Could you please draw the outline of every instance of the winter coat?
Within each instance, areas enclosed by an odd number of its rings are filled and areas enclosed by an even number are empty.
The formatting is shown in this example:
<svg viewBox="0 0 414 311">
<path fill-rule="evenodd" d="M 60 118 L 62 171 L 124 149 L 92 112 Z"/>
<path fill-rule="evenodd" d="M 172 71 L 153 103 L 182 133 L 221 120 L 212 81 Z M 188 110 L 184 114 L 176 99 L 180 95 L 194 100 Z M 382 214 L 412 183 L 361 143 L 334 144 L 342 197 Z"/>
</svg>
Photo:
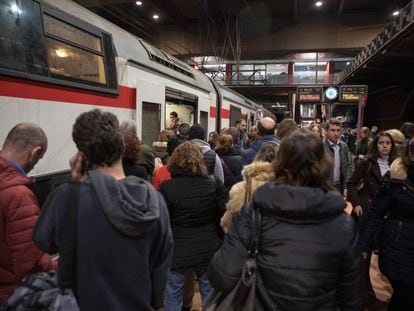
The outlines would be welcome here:
<svg viewBox="0 0 414 311">
<path fill-rule="evenodd" d="M 171 270 L 183 274 L 190 268 L 194 268 L 199 276 L 206 271 L 209 262 L 220 244 L 219 235 L 219 226 L 218 221 L 224 212 L 227 193 L 223 184 L 215 177 L 189 176 L 177 171 L 172 173 L 172 179 L 162 183 L 159 190 L 165 199 L 169 211 L 171 224 L 174 240 L 174 251 Z"/>
<path fill-rule="evenodd" d="M 246 149 L 242 156 L 242 163 L 243 165 L 247 165 L 253 162 L 255 156 L 260 149 L 260 148 L 264 143 L 272 141 L 279 143 L 280 139 L 276 136 L 272 135 L 267 135 L 265 136 L 258 136 L 251 145 L 248 149 Z"/>
<path fill-rule="evenodd" d="M 258 187 L 262 186 L 265 183 L 274 179 L 274 173 L 273 168 L 271 163 L 265 162 L 253 162 L 252 164 L 245 166 L 242 172 L 244 180 L 234 185 L 230 191 L 229 200 L 226 206 L 226 211 L 224 215 L 221 220 L 221 225 L 225 234 L 228 231 L 232 221 L 233 216 L 240 211 L 244 204 L 246 181 L 247 179 L 251 179 L 252 183 L 252 193 L 254 193 Z"/>
<path fill-rule="evenodd" d="M 362 250 L 367 251 L 371 250 L 376 230 L 383 224 L 383 233 L 380 241 L 379 258 L 379 266 L 382 273 L 392 280 L 401 282 L 413 286 L 414 282 L 414 180 L 407 177 L 407 168 L 398 157 L 392 164 L 390 170 L 390 179 L 386 174 L 384 177 L 384 182 L 375 199 L 372 208 L 368 209 L 365 220 L 365 224 L 361 236 L 360 243 Z M 385 215 L 389 216 L 384 220 Z"/>
<path fill-rule="evenodd" d="M 200 147 L 205 158 L 206 165 L 209 170 L 210 166 L 214 167 L 213 172 L 213 174 L 210 173 L 210 169 L 209 172 L 210 174 L 216 176 L 223 184 L 224 182 L 224 175 L 222 165 L 219 156 L 213 151 L 215 155 L 215 160 L 213 165 L 210 165 L 210 160 L 206 160 L 206 153 L 209 152 L 210 154 L 213 153 L 208 151 L 212 150 L 209 144 L 203 140 L 199 139 L 192 139 L 191 142 L 196 144 Z"/>
<path fill-rule="evenodd" d="M 341 194 L 336 191 L 326 192 L 318 188 L 302 187 L 267 183 L 255 191 L 252 204 L 261 211 L 262 216 L 261 231 L 257 260 L 259 279 L 257 283 L 256 310 L 263 310 L 261 294 L 267 294 L 276 310 L 333 310 L 362 310 L 363 297 L 361 255 L 357 248 L 357 231 L 352 217 L 344 212 L 345 202 Z M 213 258 L 208 270 L 209 280 L 215 289 L 227 293 L 233 288 L 240 276 L 245 259 L 250 238 L 253 208 L 247 204 L 235 218 L 222 246 Z"/>
<path fill-rule="evenodd" d="M 376 160 L 364 159 L 359 162 L 350 178 L 347 183 L 348 195 L 348 199 L 354 207 L 358 205 L 362 207 L 363 211 L 363 215 L 365 215 L 367 209 L 372 206 L 372 202 L 380 186 L 382 181 L 382 177 L 380 169 L 378 164 Z"/>
<path fill-rule="evenodd" d="M 39 209 L 36 197 L 32 191 L 34 184 L 34 178 L 27 177 L 23 175 L 18 171 L 4 158 L 0 156 L 0 305 L 7 297 L 20 283 L 22 278 L 32 273 L 42 271 L 55 270 L 57 266 L 57 262 L 52 260 L 50 256 L 41 251 L 32 241 L 32 230 L 39 213 Z"/>
<path fill-rule="evenodd" d="M 163 142 L 155 141 L 157 142 L 153 142 L 152 147 L 155 153 L 156 157 L 160 158 L 162 162 L 163 165 L 167 164 L 168 161 L 170 157 L 169 153 L 167 151 L 167 142 Z"/>
<path fill-rule="evenodd" d="M 146 167 L 142 165 L 128 163 L 124 161 L 123 164 L 123 168 L 125 176 L 134 176 L 142 178 L 146 180 L 148 180 L 148 176 Z"/>
<path fill-rule="evenodd" d="M 168 214 L 164 200 L 148 182 L 134 176 L 129 176 L 122 180 L 115 180 L 113 177 L 97 171 L 90 171 L 87 179 L 81 183 L 78 216 L 76 276 L 76 286 L 75 291 L 81 310 L 152 310 L 162 306 L 164 293 L 173 246 Z M 63 184 L 50 194 L 43 208 L 33 233 L 33 239 L 40 248 L 46 251 L 59 251 L 63 237 L 62 230 L 69 206 L 65 204 L 69 189 L 68 184 Z"/>
<path fill-rule="evenodd" d="M 229 151 L 220 150 L 216 150 L 216 154 L 217 153 L 224 164 L 224 166 L 222 162 L 224 177 L 224 183 L 228 191 L 230 191 L 231 187 L 236 183 L 242 180 L 242 176 L 241 174 L 243 167 L 241 160 L 241 153 L 237 150 L 232 147 Z"/>
</svg>

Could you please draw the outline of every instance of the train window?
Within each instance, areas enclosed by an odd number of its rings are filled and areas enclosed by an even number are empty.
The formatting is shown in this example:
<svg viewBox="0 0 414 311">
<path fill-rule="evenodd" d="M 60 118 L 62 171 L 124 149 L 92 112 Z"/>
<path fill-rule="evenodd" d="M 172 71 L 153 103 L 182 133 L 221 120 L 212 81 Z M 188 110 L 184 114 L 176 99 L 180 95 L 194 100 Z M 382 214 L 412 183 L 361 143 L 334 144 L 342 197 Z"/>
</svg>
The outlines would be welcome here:
<svg viewBox="0 0 414 311">
<path fill-rule="evenodd" d="M 45 40 L 49 69 L 52 75 L 58 75 L 64 77 L 89 81 L 94 83 L 106 85 L 106 78 L 104 60 L 102 52 L 102 47 L 100 38 L 96 36 L 76 28 L 50 16 L 45 14 L 44 19 L 45 32 L 46 36 Z"/>
<path fill-rule="evenodd" d="M 153 142 L 157 140 L 158 135 L 160 132 L 161 107 L 161 105 L 157 103 L 143 102 L 142 107 L 142 138 L 141 136 L 142 141 L 148 145 L 152 145 Z"/>
<path fill-rule="evenodd" d="M 28 74 L 34 74 L 40 76 L 48 76 L 46 60 L 44 56 L 44 50 L 40 4 L 34 1 L 23 0 L 13 6 L 10 1 L 0 1 L 0 19 L 1 23 L 0 32 L 0 70 L 2 73 L 20 76 Z"/>
</svg>

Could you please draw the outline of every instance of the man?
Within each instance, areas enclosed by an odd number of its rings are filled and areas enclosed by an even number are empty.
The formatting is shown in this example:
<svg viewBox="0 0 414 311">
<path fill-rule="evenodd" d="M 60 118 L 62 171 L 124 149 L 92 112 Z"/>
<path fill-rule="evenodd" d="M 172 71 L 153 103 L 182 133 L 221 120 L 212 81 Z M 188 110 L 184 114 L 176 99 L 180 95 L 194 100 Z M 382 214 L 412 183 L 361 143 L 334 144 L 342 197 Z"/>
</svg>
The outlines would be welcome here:
<svg viewBox="0 0 414 311">
<path fill-rule="evenodd" d="M 204 161 L 207 167 L 208 173 L 209 175 L 213 175 L 217 177 L 220 181 L 224 183 L 224 174 L 222 165 L 221 161 L 219 157 L 214 150 L 212 150 L 209 144 L 205 141 L 206 133 L 204 128 L 199 124 L 193 124 L 190 128 L 188 135 L 190 140 L 201 148 L 204 157 Z"/>
<path fill-rule="evenodd" d="M 246 131 L 247 129 L 247 124 L 245 119 L 241 118 L 235 122 L 235 125 L 239 132 L 239 135 L 237 143 L 238 147 L 242 148 L 240 149 L 244 149 L 248 146 L 246 145 L 247 139 Z"/>
<path fill-rule="evenodd" d="M 246 150 L 242 156 L 242 164 L 247 165 L 253 162 L 254 157 L 261 147 L 265 142 L 274 141 L 278 143 L 280 142 L 280 139 L 274 135 L 276 126 L 276 122 L 269 117 L 263 117 L 259 122 L 257 126 L 258 130 L 258 135 L 250 147 Z"/>
<path fill-rule="evenodd" d="M 134 176 L 125 177 L 122 166 L 123 141 L 118 120 L 112 113 L 96 109 L 82 114 L 76 119 L 73 129 L 72 136 L 79 152 L 71 159 L 72 179 L 81 181 L 78 213 L 75 293 L 81 310 L 153 310 L 162 306 L 163 299 L 173 247 L 172 236 L 167 208 L 161 195 L 146 181 Z M 70 192 L 70 184 L 63 184 L 49 195 L 34 229 L 33 238 L 36 244 L 45 251 L 58 250 L 62 242 L 62 231 L 68 210 L 66 198 Z M 83 168 L 86 161 L 90 169 L 86 173 Z"/>
<path fill-rule="evenodd" d="M 4 143 L 3 148 L 0 152 L 0 304 L 10 295 L 14 288 L 18 286 L 22 278 L 35 272 L 53 270 L 57 268 L 57 263 L 48 255 L 42 252 L 32 241 L 32 230 L 39 212 L 38 202 L 32 190 L 35 180 L 27 175 L 44 155 L 47 148 L 47 137 L 40 127 L 31 123 L 20 123 L 9 132 Z"/>
<path fill-rule="evenodd" d="M 171 113 L 170 111 L 168 123 L 166 127 L 166 129 L 172 130 L 175 134 L 177 133 L 177 129 L 178 125 L 182 122 L 180 118 L 178 116 L 177 112 L 173 111 Z"/>
<path fill-rule="evenodd" d="M 256 125 L 252 125 L 254 126 L 251 126 L 249 133 L 247 134 L 248 138 L 247 144 L 247 148 L 251 146 L 258 135 L 258 130 Z"/>
<path fill-rule="evenodd" d="M 341 132 L 341 123 L 337 118 L 332 118 L 327 121 L 326 127 L 326 134 L 325 146 L 334 159 L 334 166 L 333 183 L 340 193 L 346 194 L 345 187 L 346 183 L 349 178 L 351 174 L 351 163 L 349 157 L 349 151 L 346 143 L 340 140 Z"/>
</svg>

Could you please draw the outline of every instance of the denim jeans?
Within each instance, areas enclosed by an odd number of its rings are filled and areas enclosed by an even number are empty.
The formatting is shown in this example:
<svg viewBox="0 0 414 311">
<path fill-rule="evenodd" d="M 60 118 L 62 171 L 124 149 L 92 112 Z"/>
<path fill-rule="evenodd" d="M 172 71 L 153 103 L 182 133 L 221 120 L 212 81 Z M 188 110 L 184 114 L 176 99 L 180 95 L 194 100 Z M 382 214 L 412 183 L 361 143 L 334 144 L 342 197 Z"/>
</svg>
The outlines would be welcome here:
<svg viewBox="0 0 414 311">
<path fill-rule="evenodd" d="M 180 274 L 170 270 L 168 278 L 166 293 L 164 301 L 164 311 L 181 311 L 182 306 L 183 294 L 185 282 L 185 275 Z M 201 298 L 203 303 L 206 299 L 212 290 L 212 288 L 209 282 L 207 277 L 207 273 L 205 273 L 197 278 L 198 280 Z"/>
</svg>

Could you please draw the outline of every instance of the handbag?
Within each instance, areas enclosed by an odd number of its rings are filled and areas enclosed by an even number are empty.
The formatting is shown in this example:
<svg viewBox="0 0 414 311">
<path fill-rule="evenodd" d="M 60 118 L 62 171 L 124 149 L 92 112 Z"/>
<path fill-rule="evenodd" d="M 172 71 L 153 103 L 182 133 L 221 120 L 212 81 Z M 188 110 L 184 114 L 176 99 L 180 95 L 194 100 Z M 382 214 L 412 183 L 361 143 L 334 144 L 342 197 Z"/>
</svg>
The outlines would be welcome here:
<svg viewBox="0 0 414 311">
<path fill-rule="evenodd" d="M 76 260 L 76 245 L 78 208 L 79 202 L 80 182 L 70 182 L 68 194 L 68 218 L 64 225 L 64 237 L 62 240 L 62 246 L 60 250 L 59 267 L 58 272 L 54 271 L 35 273 L 24 278 L 20 286 L 16 288 L 3 304 L 0 307 L 0 311 L 7 311 L 11 310 L 20 311 L 38 310 L 59 311 L 80 311 L 73 289 L 75 286 Z"/>
<path fill-rule="evenodd" d="M 261 223 L 261 215 L 260 210 L 250 203 L 250 206 L 253 210 L 252 223 L 249 246 L 246 260 L 244 264 L 240 278 L 233 289 L 227 294 L 214 290 L 207 298 L 202 310 L 209 311 L 253 311 L 255 307 L 256 293 L 256 285 L 258 277 L 258 273 L 256 259 L 258 252 L 260 239 Z M 247 180 L 246 185 L 245 202 L 251 201 L 251 180 Z"/>
</svg>

